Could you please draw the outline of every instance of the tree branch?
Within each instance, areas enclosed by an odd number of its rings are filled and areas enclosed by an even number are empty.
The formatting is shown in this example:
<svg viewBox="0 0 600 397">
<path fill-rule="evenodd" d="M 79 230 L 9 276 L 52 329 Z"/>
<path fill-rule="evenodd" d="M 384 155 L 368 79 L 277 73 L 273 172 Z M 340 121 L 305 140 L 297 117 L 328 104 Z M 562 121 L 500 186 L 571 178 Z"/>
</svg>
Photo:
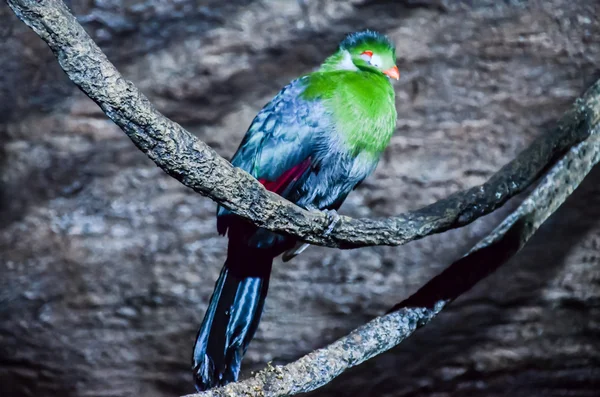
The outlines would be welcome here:
<svg viewBox="0 0 600 397">
<path fill-rule="evenodd" d="M 449 303 L 508 260 L 520 250 L 540 226 L 566 199 L 600 160 L 600 127 L 596 127 L 585 141 L 570 149 L 562 159 L 553 166 L 539 184 L 516 210 L 467 254 L 429 282 L 412 296 L 395 306 L 387 315 L 377 318 L 353 331 L 325 348 L 319 349 L 285 366 L 269 366 L 250 379 L 185 397 L 218 397 L 255 396 L 272 397 L 289 396 L 314 390 L 328 383 L 344 371 L 396 346 L 437 315 Z"/>
<path fill-rule="evenodd" d="M 327 216 L 318 212 L 309 212 L 264 189 L 255 179 L 245 172 L 232 166 L 212 149 L 180 126 L 159 113 L 131 82 L 123 78 L 60 0 L 6 0 L 17 16 L 30 27 L 48 44 L 68 77 L 87 95 L 98 104 L 108 117 L 120 127 L 137 146 L 167 173 L 195 191 L 211 198 L 237 214 L 266 229 L 295 236 L 309 243 L 331 247 L 348 248 L 375 245 L 398 245 L 429 235 L 465 225 L 503 205 L 508 199 L 521 192 L 536 180 L 542 172 L 569 148 L 585 139 L 600 120 L 600 81 L 590 88 L 561 119 L 556 129 L 538 138 L 515 159 L 500 170 L 484 184 L 453 195 L 421 209 L 386 219 L 354 219 L 344 216 L 330 235 L 323 236 L 329 221 Z"/>
</svg>

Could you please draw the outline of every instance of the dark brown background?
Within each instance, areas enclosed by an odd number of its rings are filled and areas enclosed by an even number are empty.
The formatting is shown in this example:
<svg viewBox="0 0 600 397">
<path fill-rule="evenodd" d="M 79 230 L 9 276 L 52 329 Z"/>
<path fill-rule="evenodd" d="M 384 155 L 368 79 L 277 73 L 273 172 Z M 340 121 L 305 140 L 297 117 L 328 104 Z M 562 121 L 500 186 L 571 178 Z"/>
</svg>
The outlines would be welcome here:
<svg viewBox="0 0 600 397">
<path fill-rule="evenodd" d="M 313 69 L 331 52 L 345 33 L 368 27 L 385 31 L 397 44 L 402 79 L 397 85 L 398 129 L 375 174 L 349 198 L 342 211 L 353 216 L 386 216 L 413 209 L 483 181 L 550 126 L 589 84 L 600 76 L 600 2 L 591 0 L 509 1 L 308 1 L 309 25 L 297 1 L 87 0 L 69 3 L 82 23 L 121 71 L 149 96 L 159 109 L 228 157 L 232 154 L 255 113 L 289 80 Z M 173 396 L 193 391 L 189 366 L 192 343 L 223 259 L 226 241 L 215 234 L 214 203 L 188 190 L 154 166 L 96 107 L 65 78 L 48 48 L 1 3 L 0 16 L 0 396 Z M 600 187 L 600 172 L 594 172 L 518 256 L 448 308 L 440 317 L 398 348 L 346 374 L 318 392 L 317 396 L 597 396 L 600 389 Z M 395 248 L 381 247 L 347 251 L 312 248 L 289 264 L 276 263 L 263 321 L 245 359 L 245 376 L 269 362 L 285 363 L 329 342 L 402 300 L 462 254 L 506 213 L 507 208 L 468 227 Z"/>
</svg>

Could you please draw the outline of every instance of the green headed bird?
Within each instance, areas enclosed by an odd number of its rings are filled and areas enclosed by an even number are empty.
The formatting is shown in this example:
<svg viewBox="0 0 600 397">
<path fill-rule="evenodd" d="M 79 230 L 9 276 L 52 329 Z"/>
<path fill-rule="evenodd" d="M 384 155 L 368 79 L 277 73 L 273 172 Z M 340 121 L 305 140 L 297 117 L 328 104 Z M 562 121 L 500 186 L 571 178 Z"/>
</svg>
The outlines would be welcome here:
<svg viewBox="0 0 600 397">
<path fill-rule="evenodd" d="M 279 92 L 256 116 L 231 162 L 257 178 L 265 187 L 304 208 L 334 211 L 338 209 L 349 193 L 374 170 L 394 131 L 396 120 L 394 93 L 390 80 L 399 78 L 394 45 L 384 35 L 369 30 L 348 35 L 333 55 L 326 59 L 318 70 L 293 81 Z M 197 389 L 204 390 L 237 380 L 242 358 L 258 326 L 267 292 L 273 258 L 288 250 L 285 260 L 300 252 L 294 250 L 297 240 L 253 226 L 220 206 L 217 211 L 217 228 L 220 234 L 227 234 L 229 238 L 227 258 L 218 280 L 196 340 L 193 355 L 193 369 Z"/>
</svg>

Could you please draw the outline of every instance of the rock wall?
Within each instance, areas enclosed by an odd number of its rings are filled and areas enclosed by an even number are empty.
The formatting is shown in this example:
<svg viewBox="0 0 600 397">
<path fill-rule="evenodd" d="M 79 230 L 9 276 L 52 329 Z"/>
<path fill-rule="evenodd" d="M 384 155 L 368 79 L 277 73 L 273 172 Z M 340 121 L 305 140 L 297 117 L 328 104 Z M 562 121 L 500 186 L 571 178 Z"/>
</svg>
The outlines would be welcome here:
<svg viewBox="0 0 600 397">
<path fill-rule="evenodd" d="M 232 154 L 256 112 L 289 80 L 318 66 L 347 32 L 369 27 L 386 32 L 397 44 L 402 79 L 396 86 L 399 117 L 396 133 L 375 174 L 350 196 L 341 212 L 355 216 L 388 216 L 425 205 L 456 191 L 480 183 L 551 126 L 573 100 L 600 75 L 600 3 L 592 0 L 505 1 L 267 0 L 198 1 L 190 0 L 82 0 L 69 3 L 82 23 L 126 77 L 132 80 L 160 110 L 228 157 Z M 172 396 L 192 392 L 190 358 L 193 341 L 224 258 L 226 241 L 215 233 L 214 203 L 190 191 L 157 169 L 62 73 L 49 49 L 2 4 L 0 8 L 0 257 L 0 396 Z M 600 209 L 598 205 L 600 173 L 595 171 L 519 255 L 449 307 L 439 318 L 394 350 L 355 369 L 313 394 L 317 396 L 596 396 L 600 387 Z M 246 357 L 243 377 L 271 362 L 283 364 L 324 345 L 404 299 L 462 254 L 518 202 L 518 198 L 499 211 L 469 226 L 395 248 L 379 247 L 345 251 L 313 247 L 290 263 L 276 262 L 263 321 Z"/>
</svg>

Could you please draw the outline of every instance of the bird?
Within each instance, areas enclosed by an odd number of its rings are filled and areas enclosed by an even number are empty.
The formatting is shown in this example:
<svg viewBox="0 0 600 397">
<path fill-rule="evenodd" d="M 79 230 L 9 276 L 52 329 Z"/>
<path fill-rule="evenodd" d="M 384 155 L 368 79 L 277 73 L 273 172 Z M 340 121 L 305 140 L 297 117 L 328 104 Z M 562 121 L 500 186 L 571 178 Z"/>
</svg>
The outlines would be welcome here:
<svg viewBox="0 0 600 397">
<path fill-rule="evenodd" d="M 395 46 L 387 36 L 372 30 L 365 30 L 346 35 L 333 54 L 326 58 L 319 68 L 294 80 L 282 89 L 254 118 L 231 161 L 232 165 L 249 173 L 267 189 L 305 209 L 327 211 L 331 222 L 325 234 L 331 232 L 339 218 L 336 212 L 351 191 L 373 172 L 394 131 L 397 117 L 392 79 L 399 80 L 400 74 L 396 62 Z M 268 289 L 273 260 L 284 253 L 284 260 L 289 260 L 306 248 L 296 238 L 280 234 L 255 226 L 223 207 L 217 206 L 217 232 L 228 237 L 227 257 L 216 284 L 194 345 L 192 363 L 195 387 L 200 391 L 237 381 L 243 357 L 258 327 Z"/>
</svg>

